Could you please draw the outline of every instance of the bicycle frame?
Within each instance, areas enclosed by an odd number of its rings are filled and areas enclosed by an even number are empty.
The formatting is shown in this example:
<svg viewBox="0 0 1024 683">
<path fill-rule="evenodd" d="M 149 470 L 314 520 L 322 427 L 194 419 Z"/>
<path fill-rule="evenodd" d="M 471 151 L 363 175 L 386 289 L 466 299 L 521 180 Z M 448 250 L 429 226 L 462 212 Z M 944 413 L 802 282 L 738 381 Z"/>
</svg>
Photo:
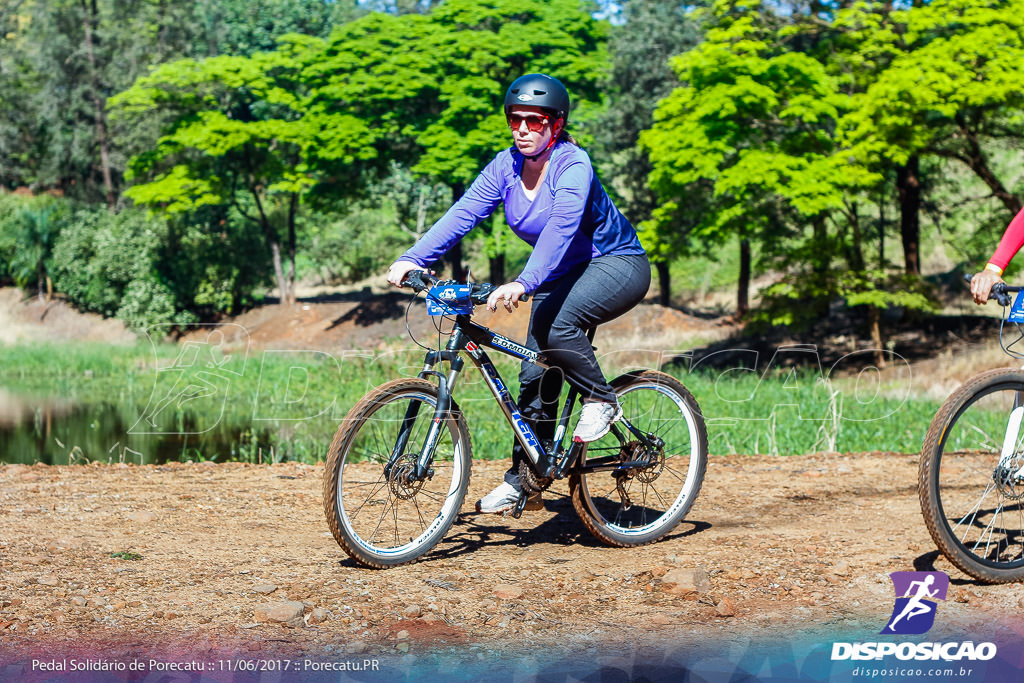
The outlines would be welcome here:
<svg viewBox="0 0 1024 683">
<path fill-rule="evenodd" d="M 562 446 L 573 407 L 582 390 L 589 390 L 567 377 L 563 379 L 571 387 L 558 420 L 551 447 L 548 452 L 519 410 L 506 385 L 485 351 L 484 347 L 534 364 L 543 369 L 550 368 L 543 355 L 472 321 L 469 315 L 458 315 L 445 349 L 427 352 L 423 369 L 417 376 L 424 379 L 436 377 L 439 385 L 439 395 L 431 427 L 420 449 L 416 465 L 409 477 L 419 480 L 432 476 L 430 466 L 443 422 L 452 408 L 452 391 L 464 364 L 459 352 L 465 351 L 478 369 L 539 476 L 547 478 L 562 478 L 569 473 L 640 468 L 651 466 L 651 460 L 645 459 L 624 462 L 618 455 L 599 458 L 585 465 L 575 464 L 587 444 L 575 442 L 567 449 Z M 386 470 L 390 469 L 405 452 L 411 428 L 419 409 L 419 404 L 411 404 L 408 410 Z M 641 432 L 624 417 L 619 422 L 652 453 L 657 448 L 661 439 Z M 627 440 L 617 425 L 612 425 L 611 431 L 623 445 Z M 441 362 L 449 362 L 449 374 L 432 369 Z M 594 328 L 588 331 L 588 339 L 593 340 Z"/>
</svg>

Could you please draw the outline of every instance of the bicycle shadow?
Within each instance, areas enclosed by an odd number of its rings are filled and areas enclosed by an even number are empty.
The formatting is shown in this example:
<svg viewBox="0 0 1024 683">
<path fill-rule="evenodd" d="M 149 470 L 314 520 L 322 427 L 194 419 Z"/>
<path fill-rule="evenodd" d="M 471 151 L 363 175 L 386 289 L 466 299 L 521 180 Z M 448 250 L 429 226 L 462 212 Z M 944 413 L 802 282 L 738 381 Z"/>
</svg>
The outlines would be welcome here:
<svg viewBox="0 0 1024 683">
<path fill-rule="evenodd" d="M 521 520 L 472 512 L 460 514 L 450 531 L 438 546 L 422 560 L 428 562 L 434 560 L 451 559 L 489 547 L 501 548 L 510 546 L 520 548 L 547 544 L 559 546 L 577 546 L 591 548 L 610 548 L 590 533 L 579 519 L 568 497 L 563 497 L 545 500 L 545 512 L 557 513 L 534 526 L 519 529 L 514 526 L 536 513 L 525 513 Z M 674 530 L 664 537 L 659 542 L 692 536 L 710 529 L 712 525 L 707 522 L 685 519 Z"/>
<path fill-rule="evenodd" d="M 936 569 L 935 562 L 941 555 L 940 551 L 934 550 L 923 554 L 913 559 L 913 564 L 915 571 L 943 571 Z M 950 585 L 965 586 L 971 585 L 976 586 L 987 586 L 992 585 L 976 579 L 965 577 L 954 577 L 950 576 Z"/>
</svg>

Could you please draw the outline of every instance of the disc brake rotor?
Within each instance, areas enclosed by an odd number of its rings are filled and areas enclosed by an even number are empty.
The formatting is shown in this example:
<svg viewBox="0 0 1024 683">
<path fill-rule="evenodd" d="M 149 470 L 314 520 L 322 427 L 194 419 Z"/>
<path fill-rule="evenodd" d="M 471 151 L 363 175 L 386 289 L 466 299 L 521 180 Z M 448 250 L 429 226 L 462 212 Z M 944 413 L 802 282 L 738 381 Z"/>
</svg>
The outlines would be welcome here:
<svg viewBox="0 0 1024 683">
<path fill-rule="evenodd" d="M 993 480 L 1001 495 L 1011 500 L 1019 500 L 1024 499 L 1024 477 L 1021 473 L 1024 466 L 1024 454 L 1016 454 L 1005 462 L 997 466 L 993 473 Z"/>
<path fill-rule="evenodd" d="M 658 479 L 664 470 L 666 458 L 663 446 L 655 451 L 647 450 L 639 441 L 633 441 L 626 445 L 629 450 L 629 458 L 633 460 L 639 460 L 644 459 L 654 461 L 646 468 L 635 470 L 633 477 L 643 483 L 649 484 Z"/>
<path fill-rule="evenodd" d="M 400 457 L 391 471 L 388 483 L 392 495 L 399 499 L 408 500 L 417 495 L 423 486 L 424 480 L 412 480 L 411 475 L 415 470 L 417 458 L 416 454 L 409 453 Z"/>
</svg>

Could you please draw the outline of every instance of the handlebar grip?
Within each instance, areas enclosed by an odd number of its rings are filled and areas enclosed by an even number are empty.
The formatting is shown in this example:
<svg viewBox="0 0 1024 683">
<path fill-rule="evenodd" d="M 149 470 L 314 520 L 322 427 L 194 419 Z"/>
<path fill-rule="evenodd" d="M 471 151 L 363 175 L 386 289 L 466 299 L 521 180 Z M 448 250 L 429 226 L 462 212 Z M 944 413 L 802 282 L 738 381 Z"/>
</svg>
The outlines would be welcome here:
<svg viewBox="0 0 1024 683">
<path fill-rule="evenodd" d="M 485 283 L 478 285 L 474 285 L 474 290 L 471 296 L 472 301 L 476 304 L 485 304 L 487 301 L 491 293 L 498 288 L 494 285 L 489 283 Z M 524 293 L 519 300 L 521 302 L 529 301 L 530 295 Z"/>
<path fill-rule="evenodd" d="M 410 286 L 414 291 L 419 292 L 429 289 L 436 279 L 426 272 L 421 270 L 414 270 L 407 273 L 402 283 L 402 286 Z"/>
</svg>

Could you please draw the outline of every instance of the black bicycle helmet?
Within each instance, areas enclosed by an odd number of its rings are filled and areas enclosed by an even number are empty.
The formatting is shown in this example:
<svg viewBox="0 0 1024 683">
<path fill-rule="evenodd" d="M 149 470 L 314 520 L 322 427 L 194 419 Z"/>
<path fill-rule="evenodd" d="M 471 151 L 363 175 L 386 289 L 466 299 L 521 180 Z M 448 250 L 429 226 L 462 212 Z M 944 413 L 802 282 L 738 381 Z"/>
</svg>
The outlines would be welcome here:
<svg viewBox="0 0 1024 683">
<path fill-rule="evenodd" d="M 555 78 L 546 74 L 534 73 L 522 76 L 515 80 L 509 87 L 506 93 L 504 103 L 504 111 L 507 118 L 511 106 L 518 105 L 526 105 L 540 107 L 554 111 L 558 118 L 562 118 L 564 123 L 568 122 L 570 103 L 569 95 L 563 84 Z"/>
</svg>

